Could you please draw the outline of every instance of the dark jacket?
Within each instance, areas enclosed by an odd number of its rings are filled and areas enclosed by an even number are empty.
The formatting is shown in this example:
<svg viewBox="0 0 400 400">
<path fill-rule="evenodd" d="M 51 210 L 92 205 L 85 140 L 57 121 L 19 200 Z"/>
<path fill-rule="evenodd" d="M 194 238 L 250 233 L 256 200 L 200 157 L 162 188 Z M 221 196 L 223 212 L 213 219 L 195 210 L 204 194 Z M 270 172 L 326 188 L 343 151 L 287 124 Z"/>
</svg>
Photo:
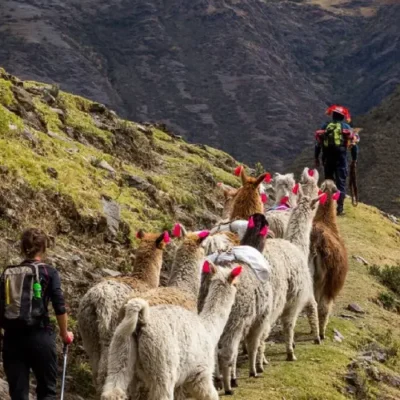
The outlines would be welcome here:
<svg viewBox="0 0 400 400">
<path fill-rule="evenodd" d="M 344 137 L 344 146 L 340 147 L 339 151 L 345 151 L 350 147 L 351 156 L 353 161 L 357 161 L 358 155 L 358 144 L 352 144 L 354 134 L 352 129 L 350 125 L 344 122 L 341 122 L 342 128 L 342 133 Z M 316 132 L 315 154 L 315 159 L 318 159 L 322 149 L 323 155 L 328 156 L 327 152 L 331 151 L 324 147 L 321 139 L 321 135 L 325 132 L 327 126 L 328 126 L 329 122 L 324 123 L 321 128 L 321 129 Z"/>
</svg>

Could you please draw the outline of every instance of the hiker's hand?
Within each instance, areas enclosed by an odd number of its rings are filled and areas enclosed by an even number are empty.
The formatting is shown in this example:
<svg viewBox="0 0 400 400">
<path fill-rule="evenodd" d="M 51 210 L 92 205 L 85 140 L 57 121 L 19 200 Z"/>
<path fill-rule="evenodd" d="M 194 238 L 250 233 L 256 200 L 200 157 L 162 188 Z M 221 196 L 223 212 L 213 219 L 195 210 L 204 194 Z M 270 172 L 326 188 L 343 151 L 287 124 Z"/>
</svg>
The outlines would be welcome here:
<svg viewBox="0 0 400 400">
<path fill-rule="evenodd" d="M 74 339 L 74 336 L 72 332 L 66 332 L 65 334 L 61 334 L 61 336 L 63 343 L 68 345 L 72 343 Z"/>
<path fill-rule="evenodd" d="M 319 168 L 320 166 L 320 162 L 319 158 L 316 158 L 315 161 L 315 168 Z"/>
</svg>

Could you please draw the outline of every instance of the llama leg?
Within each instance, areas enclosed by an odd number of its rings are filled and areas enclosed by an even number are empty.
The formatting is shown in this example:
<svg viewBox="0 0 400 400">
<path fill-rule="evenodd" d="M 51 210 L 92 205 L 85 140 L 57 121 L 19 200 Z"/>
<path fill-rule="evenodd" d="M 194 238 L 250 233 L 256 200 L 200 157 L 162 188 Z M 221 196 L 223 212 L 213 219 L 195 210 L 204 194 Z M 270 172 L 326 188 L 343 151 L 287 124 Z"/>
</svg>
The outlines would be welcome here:
<svg viewBox="0 0 400 400">
<path fill-rule="evenodd" d="M 262 335 L 257 353 L 257 360 L 256 369 L 258 373 L 260 373 L 264 372 L 264 365 L 268 365 L 268 362 L 265 355 L 265 347 L 266 339 L 269 335 L 270 331 L 270 324 L 266 322 L 264 331 Z"/>
<path fill-rule="evenodd" d="M 257 356 L 259 353 L 259 349 L 261 344 L 261 340 L 265 331 L 266 327 L 266 321 L 261 321 L 255 323 L 250 330 L 248 335 L 247 340 L 249 355 L 249 369 L 250 367 L 249 373 L 250 377 L 257 377 L 257 367 L 256 369 Z M 262 364 L 259 368 L 263 370 Z"/>
<path fill-rule="evenodd" d="M 319 344 L 321 343 L 319 331 L 318 312 L 318 306 L 314 298 L 313 299 L 309 301 L 311 302 L 306 306 L 306 311 L 310 326 L 311 326 L 311 334 L 313 335 L 315 344 Z"/>
<path fill-rule="evenodd" d="M 246 342 L 247 341 L 243 340 L 242 345 L 242 354 L 244 355 L 248 355 L 247 346 Z"/>
<path fill-rule="evenodd" d="M 218 400 L 219 396 L 217 391 L 214 387 L 212 377 L 208 375 L 203 375 L 199 376 L 196 380 L 188 385 L 188 390 L 193 397 L 197 400 Z"/>
<path fill-rule="evenodd" d="M 294 330 L 300 310 L 299 307 L 292 307 L 284 311 L 284 314 L 282 315 L 283 331 L 285 339 L 286 344 L 287 356 L 287 361 L 295 361 L 296 359 L 294 353 L 294 349 L 293 345 L 294 341 Z"/>
<path fill-rule="evenodd" d="M 326 329 L 328 322 L 330 313 L 332 308 L 333 302 L 329 300 L 322 298 L 319 304 L 318 303 L 318 308 L 319 328 L 321 341 L 325 339 Z"/>
<path fill-rule="evenodd" d="M 238 353 L 236 353 L 233 360 L 231 368 L 231 386 L 232 388 L 236 388 L 238 387 L 237 378 L 237 363 Z"/>
<path fill-rule="evenodd" d="M 215 362 L 214 381 L 214 385 L 217 390 L 219 390 L 223 389 L 223 385 L 222 376 L 220 370 L 220 366 L 218 352 L 218 345 L 215 352 Z"/>
<path fill-rule="evenodd" d="M 233 333 L 233 337 L 225 338 L 226 343 L 222 344 L 221 342 L 221 348 L 219 354 L 219 359 L 221 371 L 223 376 L 224 389 L 226 395 L 233 395 L 234 393 L 231 386 L 231 368 L 235 360 L 239 350 L 240 341 L 242 337 L 243 333 L 243 329 L 239 329 Z"/>
</svg>

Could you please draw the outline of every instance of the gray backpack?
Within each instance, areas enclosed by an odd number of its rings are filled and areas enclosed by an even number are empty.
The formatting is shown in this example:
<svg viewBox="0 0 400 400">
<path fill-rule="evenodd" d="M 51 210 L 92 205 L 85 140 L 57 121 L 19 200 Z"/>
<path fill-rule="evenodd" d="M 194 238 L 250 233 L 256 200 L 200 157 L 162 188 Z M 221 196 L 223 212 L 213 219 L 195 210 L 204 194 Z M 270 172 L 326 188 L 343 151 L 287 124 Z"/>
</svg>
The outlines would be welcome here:
<svg viewBox="0 0 400 400">
<path fill-rule="evenodd" d="M 37 326 L 42 322 L 45 315 L 45 309 L 42 294 L 42 289 L 39 276 L 39 266 L 44 264 L 36 263 L 30 264 L 23 264 L 15 266 L 8 266 L 4 271 L 0 279 L 0 327 L 4 329 L 21 329 L 29 327 Z"/>
</svg>

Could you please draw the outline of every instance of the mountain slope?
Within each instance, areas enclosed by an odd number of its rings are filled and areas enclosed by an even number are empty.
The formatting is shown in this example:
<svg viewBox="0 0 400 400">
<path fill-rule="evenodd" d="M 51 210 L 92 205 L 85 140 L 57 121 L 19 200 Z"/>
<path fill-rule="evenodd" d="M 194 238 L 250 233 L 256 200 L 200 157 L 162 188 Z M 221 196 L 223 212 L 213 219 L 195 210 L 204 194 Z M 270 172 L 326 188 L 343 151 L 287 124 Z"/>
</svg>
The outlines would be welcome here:
<svg viewBox="0 0 400 400">
<path fill-rule="evenodd" d="M 375 2 L 371 0 L 337 1 L 227 1 L 197 0 L 189 2 L 167 0 L 123 1 L 97 1 L 54 0 L 50 3 L 42 0 L 6 0 L 0 10 L 2 45 L 0 52 L 0 65 L 25 78 L 61 83 L 64 88 L 104 103 L 137 121 L 162 121 L 188 139 L 218 147 L 247 162 L 261 161 L 267 167 L 284 169 L 306 145 L 309 135 L 319 123 L 327 102 L 343 101 L 358 112 L 367 110 L 392 91 L 399 79 L 399 44 L 396 28 L 400 13 L 400 6 L 392 1 Z"/>
<path fill-rule="evenodd" d="M 77 344 L 71 347 L 68 361 L 67 400 L 94 399 L 90 370 L 86 356 L 81 347 L 75 319 L 79 301 L 89 287 L 111 273 L 129 273 L 134 258 L 135 232 L 140 228 L 154 231 L 169 228 L 174 221 L 183 222 L 188 228 L 199 229 L 212 225 L 220 212 L 220 197 L 216 188 L 218 180 L 238 187 L 239 181 L 231 172 L 236 163 L 232 157 L 211 147 L 192 145 L 153 126 L 146 126 L 122 120 L 100 104 L 63 92 L 57 92 L 57 88 L 34 82 L 22 82 L 0 69 L 0 264 L 5 265 L 19 261 L 19 232 L 30 225 L 39 226 L 49 233 L 52 243 L 48 260 L 60 270 L 71 317 L 71 326 L 76 334 Z M 340 220 L 340 227 L 348 246 L 351 266 L 348 281 L 335 309 L 326 343 L 317 347 L 309 341 L 307 322 L 301 317 L 296 336 L 298 363 L 283 362 L 284 346 L 278 329 L 266 351 L 271 363 L 261 379 L 247 379 L 247 370 L 241 366 L 237 400 L 259 400 L 267 396 L 276 399 L 298 400 L 302 399 L 337 400 L 348 398 L 347 390 L 356 390 L 364 396 L 352 398 L 393 400 L 399 398 L 398 380 L 400 373 L 399 315 L 382 309 L 375 301 L 384 288 L 368 275 L 366 268 L 352 259 L 355 255 L 363 257 L 373 265 L 396 264 L 400 262 L 400 239 L 398 226 L 391 223 L 374 208 L 361 204 L 357 209 L 349 208 L 347 216 Z M 360 362 L 349 386 L 344 379 L 350 374 L 348 367 L 350 360 L 370 351 L 371 345 L 387 358 L 382 363 L 371 361 L 381 380 L 369 376 L 364 363 Z M 361 316 L 351 316 L 344 308 L 355 300 L 367 313 Z M 338 329 L 345 338 L 341 344 L 333 340 L 333 328 Z M 375 246 L 377 233 L 380 237 L 380 246 Z M 0 394 L 4 384 L 0 371 Z M 171 253 L 166 252 L 165 258 L 170 262 Z"/>
</svg>

